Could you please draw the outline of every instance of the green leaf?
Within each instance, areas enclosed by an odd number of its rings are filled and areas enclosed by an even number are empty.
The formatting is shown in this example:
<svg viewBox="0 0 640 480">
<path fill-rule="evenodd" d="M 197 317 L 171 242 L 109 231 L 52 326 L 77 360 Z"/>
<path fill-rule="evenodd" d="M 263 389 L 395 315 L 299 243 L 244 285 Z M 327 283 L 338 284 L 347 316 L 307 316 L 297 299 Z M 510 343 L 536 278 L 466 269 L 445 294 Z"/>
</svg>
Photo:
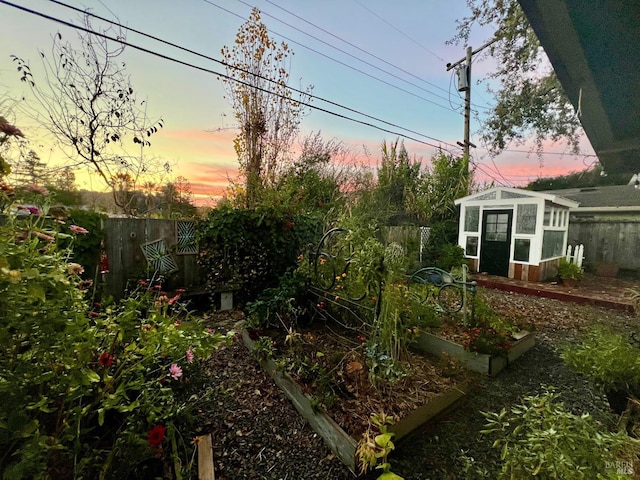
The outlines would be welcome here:
<svg viewBox="0 0 640 480">
<path fill-rule="evenodd" d="M 100 382 L 101 379 L 99 375 L 95 371 L 91 370 L 84 370 L 83 373 L 85 378 L 91 383 L 95 383 Z"/>
<path fill-rule="evenodd" d="M 105 410 L 104 408 L 100 408 L 99 410 L 98 408 L 98 422 L 99 426 L 103 426 L 104 422 L 105 414 Z"/>
<path fill-rule="evenodd" d="M 375 437 L 375 442 L 378 446 L 383 447 L 388 445 L 391 441 L 391 438 L 395 435 L 392 433 L 383 433 L 385 434 L 380 434 Z"/>
<path fill-rule="evenodd" d="M 383 472 L 378 478 L 378 480 L 404 480 L 404 478 L 392 472 Z"/>
<path fill-rule="evenodd" d="M 34 304 L 35 300 L 43 302 L 46 300 L 44 289 L 38 284 L 32 284 L 32 283 L 28 285 L 27 296 L 31 299 Z"/>
<path fill-rule="evenodd" d="M 508 445 L 505 443 L 502 448 L 501 453 L 501 457 L 500 455 L 501 460 L 504 460 L 506 458 L 508 451 Z"/>
</svg>

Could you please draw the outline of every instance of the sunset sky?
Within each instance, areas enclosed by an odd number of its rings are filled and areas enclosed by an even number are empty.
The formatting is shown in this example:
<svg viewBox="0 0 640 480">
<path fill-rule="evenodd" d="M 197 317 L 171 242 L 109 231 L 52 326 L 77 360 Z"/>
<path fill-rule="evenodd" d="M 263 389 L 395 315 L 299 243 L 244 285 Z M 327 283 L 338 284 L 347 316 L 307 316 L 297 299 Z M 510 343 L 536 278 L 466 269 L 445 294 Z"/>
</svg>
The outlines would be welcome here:
<svg viewBox="0 0 640 480">
<path fill-rule="evenodd" d="M 221 47 L 233 44 L 238 27 L 247 19 L 254 5 L 262 11 L 262 19 L 274 39 L 287 42 L 294 52 L 290 69 L 291 86 L 300 90 L 313 84 L 313 95 L 349 108 L 352 112 L 314 98 L 313 106 L 393 131 L 387 132 L 314 109 L 302 120 L 302 135 L 320 130 L 325 140 L 336 139 L 352 149 L 355 158 L 378 160 L 382 141 L 390 142 L 406 134 L 405 145 L 410 154 L 428 162 L 438 146 L 457 154 L 461 150 L 454 145 L 463 138 L 463 101 L 452 72 L 446 72 L 446 64 L 463 58 L 466 46 L 445 44 L 455 34 L 456 20 L 467 15 L 465 0 L 328 0 L 320 1 L 284 0 L 186 0 L 179 2 L 164 0 L 88 0 L 77 2 L 67 1 L 78 8 L 90 8 L 93 13 L 199 53 L 219 59 Z M 150 153 L 174 164 L 173 175 L 187 177 L 201 205 L 220 195 L 237 172 L 238 163 L 233 148 L 234 129 L 232 109 L 224 96 L 223 84 L 214 75 L 128 48 L 122 56 L 138 96 L 147 100 L 149 118 L 164 118 L 165 126 L 153 138 Z M 517 187 L 535 179 L 583 170 L 594 162 L 590 145 L 585 140 L 583 156 L 563 155 L 564 145 L 545 145 L 546 155 L 527 154 L 527 146 L 516 146 L 491 160 L 477 135 L 480 121 L 493 99 L 486 89 L 492 61 L 479 59 L 473 65 L 472 107 L 474 111 L 471 141 L 479 147 L 472 150 L 472 159 L 478 166 L 475 180 Z M 0 89 L 18 99 L 28 93 L 9 55 L 28 59 L 36 76 L 39 63 L 38 49 L 49 52 L 53 35 L 58 31 L 67 39 L 76 39 L 77 33 L 71 28 L 14 8 L 0 0 Z M 223 74 L 224 66 L 131 32 L 126 41 L 143 48 Z M 78 24 L 78 13 L 45 0 L 10 0 L 15 4 Z M 28 119 L 14 117 L 16 124 L 39 146 L 40 157 L 55 162 L 61 155 L 50 148 L 43 134 L 30 126 Z M 101 189 L 95 175 L 77 173 L 80 188 Z M 470 45 L 476 49 L 491 36 L 490 30 L 474 32 Z M 354 110 L 396 125 L 392 126 L 357 114 Z"/>
</svg>

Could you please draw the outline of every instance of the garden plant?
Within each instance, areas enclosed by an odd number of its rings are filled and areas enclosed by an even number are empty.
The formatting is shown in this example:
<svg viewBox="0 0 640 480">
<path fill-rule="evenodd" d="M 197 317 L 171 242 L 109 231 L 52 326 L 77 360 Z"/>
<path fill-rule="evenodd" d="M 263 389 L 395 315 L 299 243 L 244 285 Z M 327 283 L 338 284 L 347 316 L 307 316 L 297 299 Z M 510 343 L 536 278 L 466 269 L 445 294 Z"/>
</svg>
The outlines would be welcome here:
<svg viewBox="0 0 640 480">
<path fill-rule="evenodd" d="M 500 450 L 501 464 L 494 470 L 491 465 L 479 466 L 470 457 L 464 457 L 466 478 L 492 478 L 502 479 L 525 478 L 557 479 L 561 478 L 582 479 L 596 479 L 627 478 L 633 471 L 633 460 L 640 450 L 637 440 L 632 439 L 623 432 L 606 432 L 587 412 L 580 415 L 567 411 L 553 387 L 545 387 L 540 394 L 526 397 L 521 404 L 495 412 L 482 412 L 487 422 L 483 434 L 493 439 L 493 447 Z"/>
<path fill-rule="evenodd" d="M 144 470 L 161 477 L 183 478 L 193 466 L 193 427 L 188 423 L 191 413 L 208 391 L 197 381 L 202 363 L 225 336 L 211 333 L 181 305 L 180 292 L 164 292 L 150 284 L 141 284 L 121 304 L 103 304 L 91 301 L 91 281 L 80 278 L 85 268 L 75 261 L 73 247 L 78 238 L 89 233 L 84 227 L 49 217 L 46 191 L 39 191 L 31 200 L 38 210 L 26 214 L 20 203 L 6 201 L 0 234 L 0 373 L 0 466 L 6 479 L 120 478 Z"/>
<path fill-rule="evenodd" d="M 632 396 L 638 398 L 640 394 L 640 347 L 630 336 L 618 333 L 601 326 L 596 326 L 589 331 L 580 343 L 568 345 L 562 353 L 563 360 L 578 372 L 587 376 L 604 390 L 614 411 L 621 413 L 626 409 L 628 398 Z"/>
</svg>

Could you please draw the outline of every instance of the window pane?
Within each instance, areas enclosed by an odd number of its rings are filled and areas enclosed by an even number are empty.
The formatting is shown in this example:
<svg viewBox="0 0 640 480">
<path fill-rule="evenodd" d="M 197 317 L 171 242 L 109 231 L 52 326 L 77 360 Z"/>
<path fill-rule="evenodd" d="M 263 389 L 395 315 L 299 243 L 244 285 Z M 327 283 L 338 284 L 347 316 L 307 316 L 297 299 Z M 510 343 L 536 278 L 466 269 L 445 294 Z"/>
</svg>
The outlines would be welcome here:
<svg viewBox="0 0 640 480">
<path fill-rule="evenodd" d="M 546 206 L 545 209 L 543 223 L 544 226 L 549 226 L 550 224 L 551 212 L 551 208 L 550 206 Z"/>
<path fill-rule="evenodd" d="M 514 261 L 520 261 L 527 262 L 529 261 L 530 245 L 530 239 L 515 239 L 514 246 Z"/>
<path fill-rule="evenodd" d="M 480 206 L 475 206 L 473 207 L 467 207 L 465 210 L 465 231 L 470 232 L 479 232 L 479 216 Z"/>
<path fill-rule="evenodd" d="M 537 206 L 536 204 L 526 204 L 522 205 L 518 205 L 517 212 L 516 229 L 516 233 L 521 234 L 534 234 L 536 226 Z"/>
<path fill-rule="evenodd" d="M 467 237 L 466 243 L 465 254 L 468 256 L 473 256 L 473 257 L 477 256 L 478 252 L 478 237 L 473 236 L 475 237 Z"/>
<path fill-rule="evenodd" d="M 561 256 L 563 253 L 564 238 L 565 232 L 563 231 L 558 231 L 546 230 L 543 235 L 542 258 L 545 259 Z"/>
</svg>

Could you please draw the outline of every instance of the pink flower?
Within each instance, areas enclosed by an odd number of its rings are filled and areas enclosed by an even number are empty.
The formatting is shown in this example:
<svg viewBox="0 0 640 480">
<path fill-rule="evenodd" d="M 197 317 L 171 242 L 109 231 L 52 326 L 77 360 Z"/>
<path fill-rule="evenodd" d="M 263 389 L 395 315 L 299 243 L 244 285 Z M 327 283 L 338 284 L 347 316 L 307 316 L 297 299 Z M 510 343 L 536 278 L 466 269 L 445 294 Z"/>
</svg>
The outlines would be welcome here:
<svg viewBox="0 0 640 480">
<path fill-rule="evenodd" d="M 173 378 L 174 380 L 178 380 L 182 375 L 183 374 L 182 370 L 178 365 L 174 363 L 173 365 L 172 363 L 169 369 L 169 376 Z"/>
<path fill-rule="evenodd" d="M 189 348 L 186 352 L 186 359 L 188 363 L 193 363 L 194 359 L 194 355 L 192 350 L 190 349 Z"/>
<path fill-rule="evenodd" d="M 73 233 L 85 235 L 89 233 L 89 231 L 82 227 L 75 225 L 70 225 L 69 228 Z"/>
</svg>

